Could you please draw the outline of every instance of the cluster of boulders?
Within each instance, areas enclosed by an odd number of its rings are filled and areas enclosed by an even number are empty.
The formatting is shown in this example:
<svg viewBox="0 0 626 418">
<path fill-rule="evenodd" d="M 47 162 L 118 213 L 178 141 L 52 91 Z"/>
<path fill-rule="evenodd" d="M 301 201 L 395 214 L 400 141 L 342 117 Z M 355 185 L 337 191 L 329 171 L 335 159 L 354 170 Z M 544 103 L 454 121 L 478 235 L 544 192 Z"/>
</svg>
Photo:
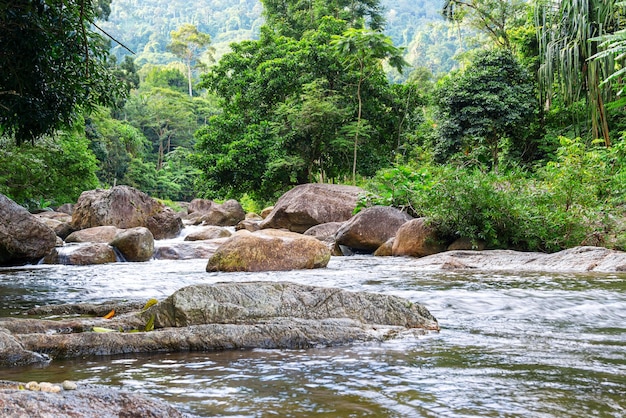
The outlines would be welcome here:
<svg viewBox="0 0 626 418">
<path fill-rule="evenodd" d="M 205 199 L 197 199 L 181 205 L 185 211 L 176 212 L 142 192 L 127 186 L 119 186 L 106 190 L 101 189 L 84 192 L 75 205 L 66 206 L 56 211 L 33 215 L 0 194 L 0 265 L 34 262 L 73 264 L 98 264 L 122 260 L 139 262 L 153 259 L 208 259 L 207 271 L 253 271 L 286 270 L 325 267 L 332 255 L 350 255 L 356 253 L 366 253 L 378 256 L 404 256 L 422 258 L 447 251 L 443 261 L 429 259 L 428 263 L 450 268 L 467 266 L 461 259 L 464 250 L 483 250 L 482 243 L 462 239 L 452 242 L 444 242 L 425 218 L 415 218 L 395 208 L 382 206 L 368 207 L 354 214 L 359 198 L 366 192 L 358 187 L 328 184 L 304 184 L 296 187 L 283 195 L 273 207 L 267 208 L 259 215 L 245 212 L 240 203 L 232 199 L 221 204 Z M 185 225 L 185 239 L 170 240 L 180 236 Z M 614 270 L 622 269 L 621 263 Z"/>
</svg>

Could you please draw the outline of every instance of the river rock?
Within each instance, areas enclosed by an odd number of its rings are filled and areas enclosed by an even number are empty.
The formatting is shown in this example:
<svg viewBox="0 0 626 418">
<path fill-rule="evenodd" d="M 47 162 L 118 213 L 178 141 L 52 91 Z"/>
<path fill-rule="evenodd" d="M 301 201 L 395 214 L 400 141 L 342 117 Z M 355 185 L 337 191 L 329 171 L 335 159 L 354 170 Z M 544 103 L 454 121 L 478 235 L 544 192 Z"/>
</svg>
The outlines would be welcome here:
<svg viewBox="0 0 626 418">
<path fill-rule="evenodd" d="M 251 232 L 259 231 L 261 229 L 260 227 L 260 223 L 261 221 L 254 219 L 244 219 L 244 220 L 240 222 L 235 226 L 235 231 L 244 230 Z"/>
<path fill-rule="evenodd" d="M 117 249 L 123 256 L 126 261 L 135 262 L 141 262 L 150 260 L 153 256 L 154 252 L 154 238 L 150 230 L 144 227 L 138 227 L 119 231 L 114 238 L 109 244 Z"/>
<path fill-rule="evenodd" d="M 69 223 L 71 222 L 71 215 L 66 213 L 54 211 L 46 211 L 38 213 L 34 215 L 41 220 L 46 219 L 52 219 L 56 220 L 60 222 Z"/>
<path fill-rule="evenodd" d="M 44 264 L 56 264 L 79 265 L 92 265 L 110 263 L 117 261 L 117 257 L 113 248 L 107 244 L 103 243 L 89 243 L 75 246 L 67 246 L 53 249 L 43 260 Z"/>
<path fill-rule="evenodd" d="M 187 235 L 184 239 L 186 241 L 192 241 L 209 240 L 221 238 L 226 238 L 231 236 L 232 234 L 229 230 L 223 227 L 210 225 L 208 226 L 200 227 Z"/>
<path fill-rule="evenodd" d="M 207 199 L 193 199 L 187 206 L 187 214 L 198 213 L 205 213 L 209 211 L 216 203 L 211 200 Z"/>
<path fill-rule="evenodd" d="M 260 214 L 260 215 L 263 219 L 267 218 L 272 211 L 273 211 L 274 207 L 275 206 L 270 206 L 263 209 L 262 210 Z"/>
<path fill-rule="evenodd" d="M 0 367 L 11 367 L 28 365 L 33 364 L 44 364 L 50 362 L 50 357 L 25 349 L 21 343 L 5 329 L 0 328 Z M 5 416 L 1 414 L 3 410 L 0 403 L 0 415 Z"/>
<path fill-rule="evenodd" d="M 72 227 L 70 222 L 64 222 L 56 218 L 43 217 L 39 217 L 39 214 L 35 215 L 40 221 L 49 227 L 54 231 L 58 238 L 60 238 L 63 240 L 67 238 L 73 231 Z M 69 216 L 70 220 L 71 222 L 71 217 Z"/>
<path fill-rule="evenodd" d="M 391 253 L 395 256 L 400 256 L 421 257 L 445 251 L 446 247 L 440 240 L 437 235 L 435 229 L 426 224 L 426 218 L 417 218 L 404 223 L 398 230 L 394 239 Z"/>
<path fill-rule="evenodd" d="M 372 254 L 375 256 L 392 256 L 393 254 L 393 242 L 394 244 L 395 237 L 391 237 L 393 238 L 388 239 L 385 243 L 378 247 L 374 253 Z"/>
<path fill-rule="evenodd" d="M 326 267 L 330 259 L 330 250 L 322 243 L 315 238 L 298 234 L 274 230 L 265 230 L 256 232 L 239 231 L 218 248 L 214 255 L 209 260 L 206 268 L 207 272 L 222 271 L 230 272 L 239 271 L 280 271 L 300 269 L 308 269 Z"/>
<path fill-rule="evenodd" d="M 259 321 L 275 318 L 296 318 L 308 320 L 339 319 L 350 319 L 363 324 L 400 326 L 406 328 L 439 329 L 437 321 L 425 307 L 399 297 L 365 292 L 351 292 L 340 289 L 302 285 L 286 282 L 245 282 L 243 283 L 220 283 L 212 285 L 195 285 L 182 288 L 164 300 L 146 310 L 142 315 L 145 319 L 154 318 L 155 328 L 184 327 L 211 323 L 222 324 L 253 324 Z"/>
<path fill-rule="evenodd" d="M 128 186 L 117 186 L 106 190 L 99 189 L 83 192 L 74 208 L 72 219 L 72 227 L 77 230 L 98 226 L 111 225 L 123 229 L 132 228 L 142 226 L 148 228 L 156 239 L 175 238 L 180 232 L 183 225 L 179 216 L 171 209 L 140 191 Z"/>
<path fill-rule="evenodd" d="M 17 204 L 5 196 L 0 193 L 0 265 L 22 264 L 32 262 L 36 262 L 50 252 L 56 246 L 56 235 L 54 231 L 21 206 Z"/>
<path fill-rule="evenodd" d="M 221 204 L 215 204 L 207 211 L 203 215 L 200 219 L 203 225 L 230 226 L 234 226 L 245 219 L 245 211 L 238 201 L 231 199 Z"/>
<path fill-rule="evenodd" d="M 181 418 L 187 416 L 161 400 L 153 399 L 143 395 L 121 391 L 117 389 L 109 387 L 89 385 L 82 385 L 75 390 L 52 393 L 39 391 L 25 390 L 23 383 L 0 381 L 0 412 L 3 417 L 37 417 L 42 418 L 65 417 L 82 418 L 103 417 Z"/>
<path fill-rule="evenodd" d="M 72 214 L 74 209 L 74 204 L 70 203 L 66 203 L 56 208 L 56 212 L 64 213 L 70 215 L 70 218 Z"/>
<path fill-rule="evenodd" d="M 626 252 L 606 249 L 601 247 L 580 246 L 550 254 L 535 252 L 523 252 L 508 250 L 460 251 L 449 251 L 417 259 L 411 262 L 412 267 L 422 269 L 471 269 L 489 271 L 522 271 L 555 272 L 626 272 Z"/>
<path fill-rule="evenodd" d="M 335 238 L 337 244 L 347 247 L 352 251 L 369 253 L 373 252 L 391 238 L 395 236 L 399 228 L 404 224 L 412 219 L 412 216 L 395 208 L 386 206 L 374 206 L 365 209 L 359 212 L 343 225 L 337 232 Z"/>
<path fill-rule="evenodd" d="M 110 243 L 122 229 L 112 226 L 99 226 L 97 227 L 92 227 L 73 232 L 64 239 L 66 243 Z"/>
<path fill-rule="evenodd" d="M 294 232 L 302 233 L 311 227 L 320 224 L 330 222 L 342 222 L 351 218 L 359 197 L 366 192 L 360 187 L 330 184 L 303 184 L 295 187 L 280 197 L 270 214 L 264 220 L 261 224 L 262 229 L 270 228 L 275 229 L 287 229 Z"/>
<path fill-rule="evenodd" d="M 423 306 L 399 297 L 287 283 L 265 282 L 245 282 L 190 286 L 177 291 L 165 300 L 141 312 L 116 315 L 112 319 L 76 317 L 54 320 L 17 318 L 0 318 L 0 326 L 9 337 L 11 344 L 0 346 L 0 354 L 6 359 L 13 355 L 13 350 L 43 353 L 55 359 L 134 353 L 221 350 L 225 349 L 278 348 L 290 349 L 340 345 L 362 341 L 382 341 L 403 335 L 421 335 L 430 330 L 440 330 L 437 321 Z M 109 328 L 110 332 L 92 332 L 94 327 Z M 148 323 L 153 323 L 152 330 L 145 330 Z"/>
<path fill-rule="evenodd" d="M 225 242 L 228 238 L 219 238 L 221 239 L 197 241 L 174 242 L 168 243 L 156 243 L 158 244 L 155 248 L 154 258 L 160 260 L 178 260 L 201 259 L 208 259 L 216 252 L 217 248 Z"/>
</svg>

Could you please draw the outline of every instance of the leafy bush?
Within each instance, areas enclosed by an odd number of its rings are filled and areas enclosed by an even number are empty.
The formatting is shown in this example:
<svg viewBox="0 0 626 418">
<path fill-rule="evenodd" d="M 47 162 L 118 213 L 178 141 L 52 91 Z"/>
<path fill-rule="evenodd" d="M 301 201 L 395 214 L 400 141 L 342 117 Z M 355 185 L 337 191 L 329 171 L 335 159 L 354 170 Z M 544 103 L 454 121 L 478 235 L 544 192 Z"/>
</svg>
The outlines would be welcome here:
<svg viewBox="0 0 626 418">
<path fill-rule="evenodd" d="M 555 160 L 538 170 L 534 176 L 515 170 L 502 174 L 481 171 L 477 169 L 441 167 L 426 165 L 419 168 L 406 165 L 380 171 L 367 188 L 373 193 L 362 199 L 360 207 L 377 204 L 394 206 L 408 211 L 415 216 L 425 216 L 438 230 L 442 238 L 452 241 L 461 237 L 468 238 L 474 242 L 483 241 L 490 248 L 508 248 L 551 252 L 579 245 L 603 245 L 622 249 L 626 244 L 626 225 L 624 225 L 626 176 L 623 166 L 625 146 L 620 142 L 610 149 L 587 145 L 579 139 L 561 138 L 561 144 Z"/>
</svg>

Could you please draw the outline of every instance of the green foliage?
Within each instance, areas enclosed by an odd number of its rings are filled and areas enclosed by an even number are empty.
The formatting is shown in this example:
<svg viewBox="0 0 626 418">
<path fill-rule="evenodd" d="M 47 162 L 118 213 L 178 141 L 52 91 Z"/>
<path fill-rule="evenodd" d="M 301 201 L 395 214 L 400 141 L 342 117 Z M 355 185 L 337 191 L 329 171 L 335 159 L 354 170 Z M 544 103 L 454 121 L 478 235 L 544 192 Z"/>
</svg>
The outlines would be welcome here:
<svg viewBox="0 0 626 418">
<path fill-rule="evenodd" d="M 79 130 L 69 132 L 63 132 L 54 137 L 45 137 L 33 146 L 25 144 L 19 147 L 13 144 L 6 138 L 2 140 L 0 150 L 0 193 L 4 194 L 21 204 L 32 209 L 40 209 L 51 204 L 56 205 L 71 202 L 75 202 L 82 191 L 92 189 L 98 186 L 98 181 L 95 175 L 97 165 L 95 156 L 88 148 L 89 142 Z"/>
<path fill-rule="evenodd" d="M 14 0 L 0 5 L 0 79 L 0 134 L 12 136 L 17 144 L 34 140 L 46 134 L 52 134 L 55 130 L 70 126 L 77 121 L 81 110 L 89 110 L 100 104 L 114 104 L 118 96 L 125 94 L 124 87 L 117 79 L 107 64 L 108 45 L 101 36 L 91 31 L 91 22 L 108 8 L 108 1 L 98 3 L 60 0 L 38 1 Z M 104 8 L 94 7 L 100 3 Z"/>
<path fill-rule="evenodd" d="M 463 160 L 473 160 L 497 170 L 502 152 L 509 153 L 513 161 L 517 161 L 527 145 L 528 127 L 535 113 L 536 105 L 533 85 L 528 75 L 511 53 L 505 50 L 487 50 L 478 52 L 469 67 L 463 72 L 451 75 L 442 81 L 435 93 L 440 121 L 440 136 L 438 140 L 436 152 L 440 160 L 446 160 L 456 154 Z"/>
<path fill-rule="evenodd" d="M 429 164 L 418 167 L 400 166 L 379 172 L 367 187 L 373 194 L 361 202 L 361 206 L 380 204 L 406 209 L 415 216 L 425 216 L 449 242 L 461 237 L 468 238 L 475 242 L 483 241 L 490 248 L 508 248 L 539 251 L 555 251 L 579 245 L 603 245 L 623 249 L 626 227 L 622 221 L 626 208 L 624 193 L 626 189 L 625 156 L 623 142 L 613 149 L 587 145 L 579 139 L 573 140 L 562 138 L 556 161 L 548 164 L 534 176 L 518 171 L 504 173 L 486 172 L 473 168 L 435 167 Z"/>
<path fill-rule="evenodd" d="M 318 24 L 317 30 L 309 30 L 299 39 L 276 35 L 270 28 L 263 28 L 259 41 L 248 41 L 232 45 L 233 52 L 228 54 L 204 77 L 200 86 L 219 96 L 223 112 L 212 117 L 208 125 L 196 133 L 198 154 L 194 157 L 195 165 L 203 172 L 202 183 L 205 188 L 205 195 L 212 198 L 236 196 L 247 192 L 262 200 L 269 199 L 291 187 L 314 179 L 325 180 L 345 176 L 350 172 L 347 137 L 358 127 L 360 160 L 359 175 L 370 175 L 390 160 L 397 136 L 397 126 L 405 111 L 396 113 L 389 109 L 404 109 L 385 78 L 377 56 L 368 58 L 363 69 L 345 69 L 346 63 L 330 43 L 333 36 L 343 34 L 349 26 L 346 22 L 325 16 Z M 361 85 L 362 96 L 359 101 L 354 94 L 356 83 Z M 383 36 L 385 51 L 392 47 Z"/>
</svg>

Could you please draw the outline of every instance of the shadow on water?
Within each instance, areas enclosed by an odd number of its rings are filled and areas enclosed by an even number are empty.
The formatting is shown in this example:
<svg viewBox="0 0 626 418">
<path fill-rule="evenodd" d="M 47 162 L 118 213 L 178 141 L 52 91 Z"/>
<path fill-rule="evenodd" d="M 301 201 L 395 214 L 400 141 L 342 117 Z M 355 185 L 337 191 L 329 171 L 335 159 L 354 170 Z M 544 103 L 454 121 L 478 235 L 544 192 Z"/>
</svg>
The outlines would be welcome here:
<svg viewBox="0 0 626 418">
<path fill-rule="evenodd" d="M 26 381 L 30 380 L 59 382 L 68 379 L 128 389 L 164 399 L 185 411 L 204 416 L 359 417 L 363 416 L 414 417 L 621 417 L 626 415 L 626 275 L 537 274 L 417 271 L 407 259 L 356 256 L 332 259 L 327 269 L 309 271 L 225 274 L 204 272 L 205 260 L 168 262 L 122 263 L 95 267 L 41 266 L 0 270 L 0 310 L 3 316 L 20 315 L 30 307 L 42 304 L 126 300 L 161 299 L 187 284 L 227 281 L 280 280 L 393 294 L 424 304 L 439 319 L 442 331 L 421 337 L 402 338 L 384 343 L 304 350 L 264 350 L 140 355 L 56 361 L 43 368 L 1 369 L 3 379 Z"/>
</svg>

